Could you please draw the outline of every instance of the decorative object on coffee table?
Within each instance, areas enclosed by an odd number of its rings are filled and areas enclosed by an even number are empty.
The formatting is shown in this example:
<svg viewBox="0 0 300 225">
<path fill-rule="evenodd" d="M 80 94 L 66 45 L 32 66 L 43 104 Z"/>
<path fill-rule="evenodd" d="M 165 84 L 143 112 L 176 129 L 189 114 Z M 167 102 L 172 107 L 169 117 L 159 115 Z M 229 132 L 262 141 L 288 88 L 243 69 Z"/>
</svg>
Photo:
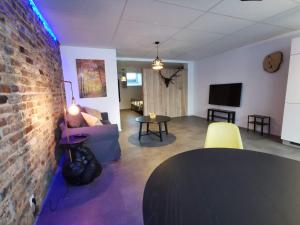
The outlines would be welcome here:
<svg viewBox="0 0 300 225">
<path fill-rule="evenodd" d="M 149 113 L 150 119 L 155 119 L 156 118 L 156 114 L 153 112 L 151 112 Z"/>
<path fill-rule="evenodd" d="M 143 116 L 136 118 L 136 121 L 140 123 L 139 132 L 139 141 L 141 140 L 141 136 L 152 134 L 158 137 L 159 137 L 161 142 L 163 141 L 162 133 L 165 132 L 167 136 L 168 134 L 167 122 L 171 120 L 171 118 L 167 116 L 158 115 L 157 114 L 155 118 L 150 118 L 150 116 Z M 158 124 L 159 130 L 159 132 L 155 132 L 150 130 L 149 127 L 150 122 L 152 124 Z M 147 125 L 147 129 L 146 133 L 142 134 L 142 126 L 145 122 Z M 164 123 L 165 129 L 165 131 L 162 131 L 162 123 Z"/>
</svg>

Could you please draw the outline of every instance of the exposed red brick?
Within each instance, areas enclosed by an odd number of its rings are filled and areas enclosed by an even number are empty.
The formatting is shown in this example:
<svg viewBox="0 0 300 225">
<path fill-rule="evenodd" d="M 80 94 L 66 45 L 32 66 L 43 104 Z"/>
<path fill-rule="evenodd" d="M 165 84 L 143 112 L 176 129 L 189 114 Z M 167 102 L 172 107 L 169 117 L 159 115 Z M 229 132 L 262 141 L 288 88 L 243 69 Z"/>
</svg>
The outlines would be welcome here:
<svg viewBox="0 0 300 225">
<path fill-rule="evenodd" d="M 7 55 L 13 55 L 14 53 L 14 49 L 10 46 L 6 46 L 5 45 L 4 50 Z"/>
<path fill-rule="evenodd" d="M 26 85 L 30 85 L 30 81 L 26 78 L 23 77 L 19 78 L 19 80 L 22 84 Z"/>
<path fill-rule="evenodd" d="M 4 64 L 0 64 L 0 72 L 5 72 L 5 65 Z"/>
<path fill-rule="evenodd" d="M 11 65 L 13 66 L 20 67 L 21 65 L 21 63 L 13 58 L 11 58 Z"/>
<path fill-rule="evenodd" d="M 12 32 L 10 36 L 12 40 L 16 41 L 20 41 L 20 37 L 14 32 Z"/>
<path fill-rule="evenodd" d="M 5 119 L 4 118 L 0 118 L 0 127 L 2 127 L 6 125 L 7 125 L 7 123 Z"/>
<path fill-rule="evenodd" d="M 0 93 L 10 93 L 11 91 L 9 85 L 0 84 Z"/>
<path fill-rule="evenodd" d="M 28 108 L 32 108 L 33 107 L 33 103 L 32 102 L 28 102 L 26 105 L 27 110 Z"/>
<path fill-rule="evenodd" d="M 12 144 L 16 143 L 19 139 L 21 139 L 23 135 L 22 132 L 19 132 L 10 137 L 10 140 Z"/>
<path fill-rule="evenodd" d="M 22 76 L 28 76 L 29 74 L 29 73 L 26 69 L 22 69 L 21 72 Z"/>
<path fill-rule="evenodd" d="M 33 127 L 31 125 L 25 128 L 25 133 L 27 134 L 33 130 Z"/>
<path fill-rule="evenodd" d="M 3 136 L 5 136 L 9 134 L 10 132 L 11 134 L 11 128 L 7 127 L 2 129 Z"/>
</svg>

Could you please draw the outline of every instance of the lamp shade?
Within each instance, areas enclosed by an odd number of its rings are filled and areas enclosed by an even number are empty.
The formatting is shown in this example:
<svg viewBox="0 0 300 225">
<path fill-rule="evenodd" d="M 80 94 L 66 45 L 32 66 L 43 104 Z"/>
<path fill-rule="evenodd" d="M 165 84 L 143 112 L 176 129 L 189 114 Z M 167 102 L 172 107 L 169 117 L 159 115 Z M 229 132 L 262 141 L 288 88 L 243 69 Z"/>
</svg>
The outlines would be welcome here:
<svg viewBox="0 0 300 225">
<path fill-rule="evenodd" d="M 163 69 L 164 64 L 163 64 L 161 59 L 157 56 L 153 62 L 152 65 L 152 69 L 155 70 L 159 70 Z"/>
<path fill-rule="evenodd" d="M 124 75 L 122 75 L 121 78 L 121 82 L 126 82 L 127 80 L 126 76 Z"/>
<path fill-rule="evenodd" d="M 161 59 L 159 58 L 158 53 L 158 45 L 161 43 L 158 41 L 156 41 L 155 44 L 157 48 L 157 56 L 152 63 L 152 69 L 155 70 L 159 70 L 163 69 L 164 64 L 163 64 Z"/>
<path fill-rule="evenodd" d="M 127 82 L 127 80 L 126 73 L 124 68 L 122 68 L 121 73 L 121 79 L 120 77 L 121 82 Z"/>
<path fill-rule="evenodd" d="M 76 105 L 74 101 L 73 101 L 71 105 L 68 109 L 68 113 L 71 115 L 73 115 L 73 116 L 78 114 L 80 111 L 79 107 Z"/>
</svg>

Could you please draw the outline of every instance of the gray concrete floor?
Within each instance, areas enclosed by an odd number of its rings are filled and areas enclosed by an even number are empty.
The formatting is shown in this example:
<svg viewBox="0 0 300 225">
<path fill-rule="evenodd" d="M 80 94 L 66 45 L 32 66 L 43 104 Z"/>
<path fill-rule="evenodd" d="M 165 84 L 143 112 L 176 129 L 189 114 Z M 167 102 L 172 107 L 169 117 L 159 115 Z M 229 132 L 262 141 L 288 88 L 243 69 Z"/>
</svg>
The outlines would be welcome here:
<svg viewBox="0 0 300 225">
<path fill-rule="evenodd" d="M 122 149 L 122 161 L 133 156 L 135 150 L 143 153 L 144 158 L 148 154 L 153 154 L 157 156 L 164 155 L 168 157 L 181 152 L 198 148 L 202 148 L 204 144 L 206 132 L 208 124 L 206 120 L 202 118 L 191 116 L 177 118 L 173 118 L 171 122 L 168 123 L 169 132 L 172 137 L 170 138 L 164 138 L 164 142 L 160 143 L 158 138 L 154 136 L 146 137 L 142 137 L 140 144 L 137 139 L 138 133 L 138 125 L 134 119 L 140 115 L 129 110 L 122 110 L 121 113 L 122 132 L 120 134 L 120 139 L 119 139 Z M 244 146 L 244 149 L 268 153 L 300 161 L 300 148 L 283 145 L 278 137 L 270 136 L 266 135 L 262 136 L 251 131 L 247 132 L 246 129 L 240 129 L 241 134 Z M 157 129 L 155 126 L 153 129 Z"/>
<path fill-rule="evenodd" d="M 187 117 L 175 118 L 170 121 L 168 126 L 170 135 L 161 143 L 157 137 L 153 136 L 148 136 L 142 137 L 141 143 L 137 142 L 138 136 L 138 125 L 135 119 L 139 115 L 126 109 L 126 111 L 121 111 L 122 131 L 119 139 L 122 151 L 121 161 L 105 165 L 102 174 L 91 184 L 81 187 L 70 187 L 66 193 L 61 190 L 50 190 L 56 195 L 49 195 L 50 203 L 56 202 L 57 206 L 55 210 L 48 210 L 46 206 L 39 219 L 38 224 L 45 224 L 100 225 L 143 225 L 142 208 L 142 201 L 144 188 L 147 180 L 154 169 L 161 163 L 168 158 L 181 152 L 187 151 L 203 147 L 206 133 L 207 125 L 206 120 L 196 117 Z M 242 129 L 241 133 L 245 149 L 258 151 L 277 155 L 293 159 L 300 160 L 300 149 L 282 145 L 278 139 L 265 136 L 261 137 L 258 133 L 248 132 Z"/>
</svg>

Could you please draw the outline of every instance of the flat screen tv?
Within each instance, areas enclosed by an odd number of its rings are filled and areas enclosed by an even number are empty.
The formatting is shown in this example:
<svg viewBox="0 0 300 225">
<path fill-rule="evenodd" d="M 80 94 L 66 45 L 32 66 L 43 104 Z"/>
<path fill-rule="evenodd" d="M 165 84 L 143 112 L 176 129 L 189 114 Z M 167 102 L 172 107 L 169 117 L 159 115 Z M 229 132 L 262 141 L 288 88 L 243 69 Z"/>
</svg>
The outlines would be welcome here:
<svg viewBox="0 0 300 225">
<path fill-rule="evenodd" d="M 210 85 L 209 98 L 209 104 L 216 105 L 230 106 L 235 107 L 239 107 L 241 98 L 242 83 L 231 83 L 229 84 L 216 84 Z"/>
</svg>

